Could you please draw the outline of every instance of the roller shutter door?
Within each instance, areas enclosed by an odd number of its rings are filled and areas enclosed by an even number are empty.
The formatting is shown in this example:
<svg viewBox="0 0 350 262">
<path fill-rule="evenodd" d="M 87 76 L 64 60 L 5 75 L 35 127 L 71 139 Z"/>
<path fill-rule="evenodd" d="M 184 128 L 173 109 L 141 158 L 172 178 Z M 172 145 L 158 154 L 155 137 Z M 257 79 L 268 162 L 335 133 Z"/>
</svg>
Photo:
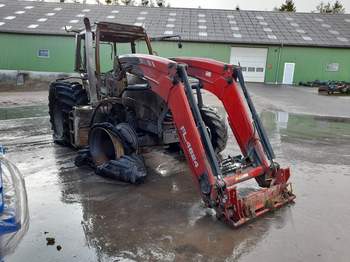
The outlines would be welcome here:
<svg viewBox="0 0 350 262">
<path fill-rule="evenodd" d="M 258 48 L 236 47 L 232 47 L 231 52 L 230 63 L 236 65 L 240 64 L 242 68 L 243 73 L 245 81 L 254 82 L 264 82 L 265 76 L 266 63 L 267 55 L 267 48 Z"/>
</svg>

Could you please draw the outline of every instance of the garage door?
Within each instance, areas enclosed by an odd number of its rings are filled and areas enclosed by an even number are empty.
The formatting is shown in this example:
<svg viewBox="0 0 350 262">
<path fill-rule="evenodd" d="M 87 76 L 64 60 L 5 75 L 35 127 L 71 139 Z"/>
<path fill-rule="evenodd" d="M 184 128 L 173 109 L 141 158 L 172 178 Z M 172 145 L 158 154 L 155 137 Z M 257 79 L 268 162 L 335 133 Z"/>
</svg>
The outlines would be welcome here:
<svg viewBox="0 0 350 262">
<path fill-rule="evenodd" d="M 240 64 L 245 80 L 251 82 L 264 82 L 266 62 L 267 52 L 267 48 L 254 48 L 236 47 L 232 47 L 231 52 L 230 63 L 236 65 Z"/>
</svg>

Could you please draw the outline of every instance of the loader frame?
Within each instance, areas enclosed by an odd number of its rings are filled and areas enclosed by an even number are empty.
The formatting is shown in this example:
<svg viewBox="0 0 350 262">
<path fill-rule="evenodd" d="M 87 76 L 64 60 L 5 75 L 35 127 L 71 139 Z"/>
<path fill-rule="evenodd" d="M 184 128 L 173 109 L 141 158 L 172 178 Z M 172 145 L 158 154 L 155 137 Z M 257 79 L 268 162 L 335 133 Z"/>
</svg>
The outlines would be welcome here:
<svg viewBox="0 0 350 262">
<path fill-rule="evenodd" d="M 251 118 L 241 97 L 235 79 L 235 74 L 240 73 L 240 69 L 214 60 L 197 58 L 175 58 L 171 60 L 154 56 L 137 54 L 118 57 L 124 70 L 147 80 L 152 91 L 162 97 L 168 105 L 173 115 L 174 121 L 181 145 L 204 202 L 207 206 L 216 210 L 217 216 L 233 226 L 238 226 L 257 216 L 264 214 L 268 211 L 293 201 L 295 197 L 287 181 L 290 175 L 290 168 L 280 168 L 272 159 L 273 151 L 266 157 L 269 147 L 261 141 L 268 138 L 259 133 L 255 132 L 256 126 Z M 240 147 L 244 157 L 249 160 L 249 165 L 230 174 L 222 174 L 221 170 L 202 119 L 189 82 L 187 74 L 198 79 L 200 87 L 209 91 L 218 97 L 223 104 L 228 115 L 228 121 Z M 241 182 L 261 176 L 268 182 L 267 187 L 260 190 L 243 198 L 238 197 L 236 185 Z"/>
</svg>

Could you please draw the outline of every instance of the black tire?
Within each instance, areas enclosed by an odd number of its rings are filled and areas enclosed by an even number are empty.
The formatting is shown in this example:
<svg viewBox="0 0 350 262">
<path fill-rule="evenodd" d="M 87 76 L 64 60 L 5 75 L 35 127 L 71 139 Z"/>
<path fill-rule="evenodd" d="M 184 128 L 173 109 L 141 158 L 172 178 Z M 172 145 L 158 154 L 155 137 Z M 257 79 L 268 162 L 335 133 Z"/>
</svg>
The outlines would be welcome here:
<svg viewBox="0 0 350 262">
<path fill-rule="evenodd" d="M 225 148 L 227 143 L 228 137 L 228 128 L 225 119 L 221 117 L 218 113 L 216 109 L 207 106 L 203 106 L 200 110 L 203 121 L 208 128 L 210 133 L 211 142 L 214 149 L 215 153 L 219 153 L 223 151 Z"/>
<path fill-rule="evenodd" d="M 51 127 L 53 131 L 53 139 L 55 143 L 66 146 L 70 146 L 69 114 L 73 107 L 79 105 L 83 105 L 88 104 L 88 97 L 86 91 L 80 83 L 75 82 L 59 81 L 55 81 L 50 84 L 49 93 L 49 111 Z"/>
<path fill-rule="evenodd" d="M 142 156 L 135 154 L 130 155 L 124 155 L 116 160 L 111 160 L 97 167 L 96 172 L 98 175 L 125 182 L 133 184 L 138 184 L 142 183 L 147 175 L 147 173 Z"/>
</svg>

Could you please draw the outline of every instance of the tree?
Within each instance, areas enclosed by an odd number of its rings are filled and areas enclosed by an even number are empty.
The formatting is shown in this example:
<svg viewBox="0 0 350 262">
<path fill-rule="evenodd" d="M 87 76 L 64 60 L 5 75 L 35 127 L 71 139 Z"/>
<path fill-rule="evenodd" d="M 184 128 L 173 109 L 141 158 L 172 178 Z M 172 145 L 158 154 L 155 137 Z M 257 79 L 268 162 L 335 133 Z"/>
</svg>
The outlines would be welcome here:
<svg viewBox="0 0 350 262">
<path fill-rule="evenodd" d="M 150 1 L 148 0 L 141 0 L 141 5 L 144 6 L 148 6 L 150 3 Z"/>
<path fill-rule="evenodd" d="M 134 5 L 135 4 L 133 0 L 121 0 L 121 2 L 125 5 Z"/>
<path fill-rule="evenodd" d="M 119 0 L 105 0 L 106 4 L 110 4 L 119 5 Z"/>
<path fill-rule="evenodd" d="M 320 12 L 318 13 L 332 13 L 332 11 L 331 4 L 329 2 L 326 4 L 322 2 L 315 8 Z"/>
<path fill-rule="evenodd" d="M 236 11 L 240 11 L 240 9 L 239 5 L 236 5 L 235 9 Z"/>
<path fill-rule="evenodd" d="M 326 4 L 323 2 L 320 3 L 316 8 L 319 13 L 332 13 L 334 14 L 345 13 L 345 8 L 344 8 L 342 3 L 341 2 L 337 0 L 332 6 L 330 2 L 327 2 Z"/>
<path fill-rule="evenodd" d="M 286 0 L 285 3 L 284 2 L 278 10 L 284 12 L 296 12 L 296 8 L 294 3 L 293 0 Z"/>
<path fill-rule="evenodd" d="M 165 0 L 157 0 L 157 3 L 158 7 L 164 7 L 165 5 Z"/>
<path fill-rule="evenodd" d="M 345 9 L 343 5 L 340 1 L 337 0 L 333 5 L 333 13 L 345 13 Z"/>
</svg>

